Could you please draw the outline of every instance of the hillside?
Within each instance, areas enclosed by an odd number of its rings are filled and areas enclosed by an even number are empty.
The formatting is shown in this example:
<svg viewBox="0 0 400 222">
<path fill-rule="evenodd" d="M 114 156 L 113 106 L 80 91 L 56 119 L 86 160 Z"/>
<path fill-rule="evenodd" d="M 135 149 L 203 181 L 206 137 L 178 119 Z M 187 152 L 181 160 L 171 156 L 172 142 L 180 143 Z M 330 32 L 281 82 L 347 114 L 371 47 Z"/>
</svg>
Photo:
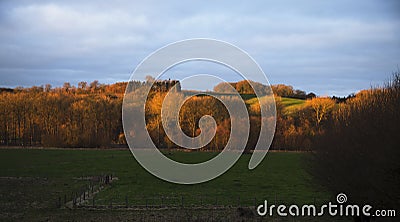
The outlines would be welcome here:
<svg viewBox="0 0 400 222">
<path fill-rule="evenodd" d="M 293 98 L 281 97 L 281 102 L 284 108 L 284 112 L 287 114 L 292 114 L 294 111 L 299 110 L 305 107 L 305 104 L 306 100 Z"/>
<path fill-rule="evenodd" d="M 291 98 L 285 97 L 275 96 L 275 99 L 277 103 L 281 103 L 284 109 L 285 114 L 291 115 L 294 111 L 299 110 L 305 107 L 305 104 L 306 100 L 301 99 Z M 251 105 L 255 104 L 258 100 L 257 98 L 250 98 L 250 99 L 245 100 L 246 104 Z M 262 97 L 259 99 L 261 100 L 264 98 Z"/>
</svg>

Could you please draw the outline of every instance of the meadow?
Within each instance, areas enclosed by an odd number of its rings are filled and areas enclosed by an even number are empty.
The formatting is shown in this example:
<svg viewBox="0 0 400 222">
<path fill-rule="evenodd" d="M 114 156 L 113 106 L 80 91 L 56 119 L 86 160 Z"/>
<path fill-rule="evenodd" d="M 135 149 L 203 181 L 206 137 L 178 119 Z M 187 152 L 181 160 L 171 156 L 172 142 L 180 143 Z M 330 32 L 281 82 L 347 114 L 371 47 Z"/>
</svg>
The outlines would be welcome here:
<svg viewBox="0 0 400 222">
<path fill-rule="evenodd" d="M 145 198 L 149 205 L 161 204 L 174 206 L 176 199 L 181 203 L 182 199 L 185 207 L 204 205 L 235 207 L 241 206 L 252 207 L 256 204 L 260 204 L 265 199 L 282 203 L 321 203 L 333 198 L 321 187 L 312 181 L 311 177 L 305 170 L 307 153 L 285 152 L 270 152 L 259 166 L 253 170 L 248 170 L 247 166 L 251 155 L 245 153 L 234 166 L 224 174 L 218 178 L 205 183 L 194 185 L 179 185 L 163 181 L 155 177 L 142 168 L 136 161 L 129 150 L 73 149 L 0 149 L 0 207 L 2 211 L 0 219 L 17 219 L 21 220 L 34 217 L 40 220 L 57 215 L 80 217 L 88 216 L 87 210 L 78 209 L 72 210 L 57 206 L 57 201 L 60 197 L 69 196 L 88 183 L 84 178 L 99 175 L 112 174 L 117 180 L 95 195 L 96 205 L 124 204 L 127 198 L 130 205 L 142 205 Z M 167 153 L 169 158 L 188 163 L 199 162 L 212 158 L 217 153 L 207 152 L 187 152 L 176 151 Z"/>
<path fill-rule="evenodd" d="M 286 114 L 291 114 L 305 107 L 306 103 L 306 100 L 298 99 L 295 98 L 281 97 L 281 102 L 284 108 L 285 115 Z"/>
</svg>

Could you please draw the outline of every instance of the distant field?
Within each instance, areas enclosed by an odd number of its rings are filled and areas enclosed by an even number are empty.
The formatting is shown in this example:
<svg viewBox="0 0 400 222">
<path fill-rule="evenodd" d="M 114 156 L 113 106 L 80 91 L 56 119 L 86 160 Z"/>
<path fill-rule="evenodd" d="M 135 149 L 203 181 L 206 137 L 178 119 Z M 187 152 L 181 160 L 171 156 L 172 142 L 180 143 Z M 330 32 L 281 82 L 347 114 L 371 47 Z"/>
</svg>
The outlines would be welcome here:
<svg viewBox="0 0 400 222">
<path fill-rule="evenodd" d="M 194 91 L 182 90 L 182 93 L 186 96 L 201 95 L 203 94 L 201 93 L 205 93 L 203 95 L 223 96 L 237 96 L 237 94 L 235 93 L 226 93 L 210 91 L 204 92 L 198 91 Z M 240 95 L 244 100 L 248 100 L 256 97 L 256 95 L 254 94 L 240 94 Z"/>
<path fill-rule="evenodd" d="M 282 97 L 282 103 L 285 107 L 289 107 L 294 106 L 303 105 L 305 102 L 305 100 L 293 98 Z"/>
<path fill-rule="evenodd" d="M 292 113 L 292 112 L 303 108 L 305 104 L 305 100 L 292 98 L 282 97 L 281 96 L 281 101 L 284 107 L 284 111 L 288 114 Z"/>
<path fill-rule="evenodd" d="M 84 186 L 88 182 L 79 178 L 104 174 L 112 174 L 119 179 L 95 196 L 96 202 L 100 204 L 119 203 L 123 204 L 127 197 L 134 204 L 144 204 L 140 202 L 147 198 L 155 204 L 160 204 L 160 197 L 171 197 L 171 202 L 176 201 L 173 197 L 184 198 L 185 205 L 198 204 L 202 196 L 204 202 L 214 203 L 217 198 L 218 205 L 235 206 L 239 203 L 244 206 L 253 206 L 256 197 L 257 204 L 266 199 L 273 201 L 276 197 L 280 202 L 293 203 L 309 203 L 315 200 L 321 202 L 329 199 L 329 195 L 320 187 L 314 183 L 303 168 L 305 153 L 268 153 L 265 160 L 254 170 L 250 171 L 246 168 L 251 155 L 243 155 L 233 168 L 217 179 L 197 185 L 179 185 L 166 182 L 151 175 L 139 165 L 128 150 L 74 150 L 0 149 L 0 207 L 2 211 L 0 215 L 0 220 L 10 217 L 20 219 L 32 217 L 45 218 L 49 215 L 56 214 L 68 215 L 69 210 L 57 209 L 56 204 L 58 198 L 68 195 Z M 197 162 L 206 160 L 213 157 L 216 153 L 196 152 L 189 153 L 183 152 L 174 152 L 168 157 L 184 162 Z M 76 210 L 77 217 L 81 216 L 82 210 Z"/>
<path fill-rule="evenodd" d="M 304 108 L 306 100 L 291 98 L 283 97 L 279 97 L 275 99 L 278 101 L 279 99 L 280 101 L 284 107 L 284 111 L 286 114 L 290 114 L 295 111 Z M 248 104 L 251 105 L 257 102 L 258 102 L 258 98 L 250 98 L 246 100 L 247 105 Z M 263 99 L 263 97 L 260 98 Z"/>
</svg>

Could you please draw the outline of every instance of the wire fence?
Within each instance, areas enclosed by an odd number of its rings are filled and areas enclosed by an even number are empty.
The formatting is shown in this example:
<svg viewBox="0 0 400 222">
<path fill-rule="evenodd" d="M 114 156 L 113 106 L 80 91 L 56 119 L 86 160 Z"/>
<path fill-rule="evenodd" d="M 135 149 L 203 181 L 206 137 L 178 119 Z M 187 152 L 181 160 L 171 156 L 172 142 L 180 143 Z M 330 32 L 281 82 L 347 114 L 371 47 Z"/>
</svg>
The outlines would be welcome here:
<svg viewBox="0 0 400 222">
<path fill-rule="evenodd" d="M 66 207 L 70 208 L 74 208 L 88 202 L 89 199 L 95 200 L 95 195 L 105 188 L 110 185 L 114 181 L 119 179 L 111 174 L 102 174 L 104 175 L 76 178 L 82 180 L 87 180 L 88 184 L 74 191 L 69 194 L 65 193 L 63 196 L 59 196 L 56 202 L 56 206 L 59 208 Z"/>
<path fill-rule="evenodd" d="M 284 198 L 275 194 L 268 197 L 231 195 L 222 194 L 218 195 L 205 194 L 189 195 L 154 195 L 150 196 L 142 195 L 118 194 L 104 198 L 97 195 L 99 193 L 104 189 L 110 186 L 118 178 L 110 174 L 105 174 L 97 176 L 81 178 L 90 181 L 87 185 L 82 187 L 76 191 L 59 197 L 56 204 L 57 208 L 83 208 L 114 209 L 119 208 L 124 209 L 175 209 L 182 208 L 205 209 L 243 208 L 249 208 L 254 209 L 259 205 L 264 203 L 264 200 L 268 200 L 272 204 L 292 204 L 297 202 L 296 199 L 290 198 Z M 316 197 L 312 202 L 313 204 L 317 204 Z"/>
<path fill-rule="evenodd" d="M 197 208 L 201 209 L 220 208 L 252 207 L 258 206 L 258 202 L 257 198 L 243 198 L 239 196 L 235 197 L 221 197 L 208 195 L 200 196 L 191 196 L 187 195 L 175 196 L 167 196 L 163 195 L 155 196 L 134 196 L 126 195 L 124 196 L 118 195 L 112 198 L 97 200 L 95 195 L 87 198 L 79 198 L 73 206 L 79 208 L 123 208 L 146 209 L 150 208 L 154 209 L 177 208 Z"/>
</svg>

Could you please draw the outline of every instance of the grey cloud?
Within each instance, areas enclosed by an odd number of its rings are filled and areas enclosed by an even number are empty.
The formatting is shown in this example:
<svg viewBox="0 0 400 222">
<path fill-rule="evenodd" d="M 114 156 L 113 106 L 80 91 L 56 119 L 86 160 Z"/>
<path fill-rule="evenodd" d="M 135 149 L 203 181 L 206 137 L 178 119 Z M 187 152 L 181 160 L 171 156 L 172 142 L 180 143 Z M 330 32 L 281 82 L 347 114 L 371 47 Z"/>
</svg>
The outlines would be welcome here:
<svg viewBox="0 0 400 222">
<path fill-rule="evenodd" d="M 180 1 L 164 2 L 149 1 L 143 2 L 119 1 L 79 1 L 1 1 L 0 6 L 0 85 L 4 86 L 53 84 L 59 85 L 67 81 L 74 83 L 81 79 L 88 81 L 96 79 L 105 82 L 128 80 L 130 74 L 137 64 L 153 51 L 169 43 L 187 38 L 206 37 L 228 41 L 247 51 L 263 68 L 272 83 L 288 83 L 308 91 L 314 91 L 319 94 L 333 94 L 343 95 L 384 82 L 398 65 L 400 44 L 400 3 L 396 1 L 297 1 L 295 6 L 292 1 L 267 2 L 259 1 L 250 3 L 232 2 L 205 2 L 185 3 Z M 184 72 L 191 72 L 190 66 L 175 70 L 178 77 Z M 216 68 L 208 67 L 213 70 L 220 71 Z"/>
</svg>

